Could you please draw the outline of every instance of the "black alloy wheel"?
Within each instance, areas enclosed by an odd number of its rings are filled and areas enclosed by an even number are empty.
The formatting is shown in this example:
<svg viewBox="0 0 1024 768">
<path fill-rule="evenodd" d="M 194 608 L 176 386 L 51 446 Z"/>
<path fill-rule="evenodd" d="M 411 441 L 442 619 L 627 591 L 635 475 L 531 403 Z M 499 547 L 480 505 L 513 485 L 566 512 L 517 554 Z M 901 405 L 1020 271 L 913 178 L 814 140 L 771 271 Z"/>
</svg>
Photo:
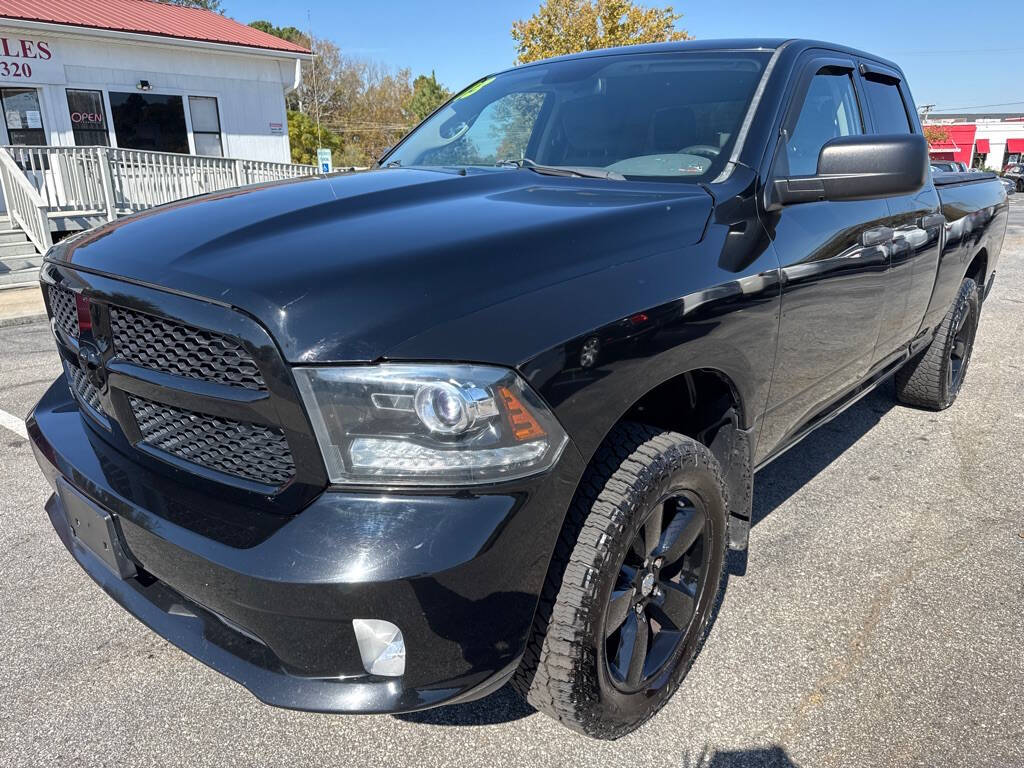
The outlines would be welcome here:
<svg viewBox="0 0 1024 768">
<path fill-rule="evenodd" d="M 553 556 L 546 585 L 535 615 L 534 629 L 512 685 L 530 704 L 573 729 L 596 738 L 617 739 L 642 725 L 666 703 L 688 673 L 714 618 L 714 607 L 724 585 L 728 499 L 721 468 L 708 447 L 688 436 L 635 422 L 622 422 L 611 431 L 584 473 Z"/>
<path fill-rule="evenodd" d="M 673 659 L 693 620 L 698 599 L 705 589 L 709 554 L 706 542 L 710 535 L 708 518 L 702 501 L 694 493 L 681 491 L 661 500 L 650 511 L 627 551 L 605 613 L 605 657 L 611 679 L 621 689 L 628 692 L 641 690 L 665 671 L 666 665 Z"/>
<path fill-rule="evenodd" d="M 960 314 L 958 319 L 949 353 L 949 363 L 947 367 L 947 381 L 948 391 L 954 393 L 958 392 L 966 372 L 974 337 L 976 332 L 977 316 L 976 311 L 968 311 Z"/>
</svg>

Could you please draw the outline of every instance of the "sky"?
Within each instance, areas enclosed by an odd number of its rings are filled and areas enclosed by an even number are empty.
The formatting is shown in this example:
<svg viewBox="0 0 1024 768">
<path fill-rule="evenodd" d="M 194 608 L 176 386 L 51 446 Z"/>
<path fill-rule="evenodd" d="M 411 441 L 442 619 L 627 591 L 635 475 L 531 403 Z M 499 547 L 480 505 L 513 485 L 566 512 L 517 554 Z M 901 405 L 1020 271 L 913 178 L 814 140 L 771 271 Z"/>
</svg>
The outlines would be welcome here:
<svg viewBox="0 0 1024 768">
<path fill-rule="evenodd" d="M 989 0 L 976 6 L 945 0 L 859 0 L 855 2 L 796 2 L 756 0 L 685 2 L 678 0 L 672 5 L 685 15 L 679 25 L 699 39 L 738 37 L 805 37 L 843 43 L 895 61 L 904 69 L 917 105 L 936 104 L 936 111 L 1024 112 L 1024 37 L 1020 33 L 1024 8 L 1023 0 Z M 263 18 L 279 26 L 295 26 L 336 42 L 343 53 L 374 59 L 394 69 L 409 67 L 414 75 L 435 71 L 440 82 L 456 91 L 485 74 L 512 66 L 516 55 L 510 33 L 512 22 L 535 12 L 541 0 L 483 0 L 443 3 L 416 0 L 297 0 L 221 0 L 226 14 L 244 23 Z M 665 0 L 641 0 L 641 4 L 663 6 Z"/>
</svg>

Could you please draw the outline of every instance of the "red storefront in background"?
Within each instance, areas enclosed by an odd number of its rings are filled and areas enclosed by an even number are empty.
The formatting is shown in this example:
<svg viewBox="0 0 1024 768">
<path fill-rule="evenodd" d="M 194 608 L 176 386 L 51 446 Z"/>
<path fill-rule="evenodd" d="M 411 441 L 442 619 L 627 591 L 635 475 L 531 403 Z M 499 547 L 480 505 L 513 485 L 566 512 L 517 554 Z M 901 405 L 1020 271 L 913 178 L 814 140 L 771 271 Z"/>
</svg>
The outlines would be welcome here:
<svg viewBox="0 0 1024 768">
<path fill-rule="evenodd" d="M 932 159 L 939 161 L 951 161 L 962 162 L 970 166 L 974 149 L 975 136 L 977 131 L 977 125 L 947 125 L 937 126 L 947 133 L 946 140 L 932 143 L 929 148 L 929 153 Z M 983 150 L 979 147 L 978 151 L 982 153 Z M 984 152 L 988 150 L 986 146 Z"/>
</svg>

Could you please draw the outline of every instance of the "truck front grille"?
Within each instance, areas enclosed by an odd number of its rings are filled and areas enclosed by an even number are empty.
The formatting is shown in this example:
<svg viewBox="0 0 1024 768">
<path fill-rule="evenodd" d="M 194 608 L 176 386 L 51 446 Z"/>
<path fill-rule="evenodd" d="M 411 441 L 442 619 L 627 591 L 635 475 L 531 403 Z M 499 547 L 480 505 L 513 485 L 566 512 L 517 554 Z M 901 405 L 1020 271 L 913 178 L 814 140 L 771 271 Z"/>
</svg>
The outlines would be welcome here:
<svg viewBox="0 0 1024 768">
<path fill-rule="evenodd" d="M 129 401 L 144 443 L 151 447 L 197 465 L 264 484 L 281 485 L 291 480 L 295 473 L 294 461 L 285 436 L 281 430 L 273 427 L 241 422 L 157 403 L 129 394 Z"/>
<path fill-rule="evenodd" d="M 266 391 L 266 385 L 258 366 L 249 353 L 235 341 L 222 335 L 126 308 L 110 307 L 110 324 L 116 354 L 127 361 L 155 371 L 259 391 Z"/>
<path fill-rule="evenodd" d="M 71 291 L 55 285 L 49 285 L 48 294 L 52 316 L 56 325 L 60 328 L 69 336 L 77 338 L 79 334 L 79 330 L 75 297 Z"/>
<path fill-rule="evenodd" d="M 105 421 L 108 417 L 103 407 L 100 396 L 100 390 L 89 381 L 87 375 L 78 367 L 65 361 L 65 372 L 72 389 L 80 401 L 97 414 Z"/>
</svg>

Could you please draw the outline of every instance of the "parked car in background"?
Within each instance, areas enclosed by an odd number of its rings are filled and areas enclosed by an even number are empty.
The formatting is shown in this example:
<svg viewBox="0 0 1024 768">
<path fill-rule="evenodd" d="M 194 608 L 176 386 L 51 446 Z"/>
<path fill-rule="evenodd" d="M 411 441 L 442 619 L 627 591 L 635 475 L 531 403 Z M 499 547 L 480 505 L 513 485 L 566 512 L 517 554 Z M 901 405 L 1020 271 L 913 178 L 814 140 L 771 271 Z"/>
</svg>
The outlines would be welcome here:
<svg viewBox="0 0 1024 768">
<path fill-rule="evenodd" d="M 56 533 L 83 569 L 114 599 L 158 634 L 276 706 L 325 712 L 402 712 L 481 698 L 507 682 L 538 709 L 588 736 L 617 739 L 653 717 L 685 678 L 711 625 L 724 582 L 727 549 L 747 549 L 756 471 L 890 378 L 901 403 L 936 410 L 952 405 L 964 383 L 982 311 L 996 276 L 1009 210 L 994 174 L 929 173 L 926 143 L 901 69 L 871 54 L 815 40 L 690 41 L 603 50 L 524 65 L 482 79 L 444 104 L 369 171 L 240 188 L 165 205 L 64 240 L 47 253 L 41 284 L 64 375 L 49 388 L 26 422 L 36 459 L 55 492 L 45 506 Z M 770 648 L 747 637 L 751 664 Z"/>
<path fill-rule="evenodd" d="M 999 180 L 1003 185 L 1006 191 L 1007 195 L 1015 194 L 1018 190 L 1018 184 L 1014 180 L 1006 178 L 1000 177 Z"/>
<path fill-rule="evenodd" d="M 1009 164 L 1003 172 L 1003 178 L 1009 180 L 1014 183 L 1018 192 L 1024 192 L 1024 164 Z"/>
<path fill-rule="evenodd" d="M 957 163 L 952 162 L 930 161 L 930 165 L 933 172 L 959 172 L 962 170 Z"/>
</svg>

